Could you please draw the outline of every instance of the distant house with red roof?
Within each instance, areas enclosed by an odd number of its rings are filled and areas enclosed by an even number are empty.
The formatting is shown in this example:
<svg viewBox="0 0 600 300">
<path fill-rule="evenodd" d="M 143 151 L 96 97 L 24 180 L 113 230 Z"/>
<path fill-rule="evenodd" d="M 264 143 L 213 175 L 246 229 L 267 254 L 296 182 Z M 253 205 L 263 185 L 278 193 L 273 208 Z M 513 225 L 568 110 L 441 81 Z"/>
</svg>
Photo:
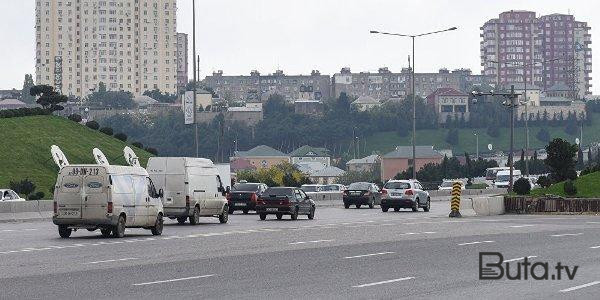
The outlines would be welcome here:
<svg viewBox="0 0 600 300">
<path fill-rule="evenodd" d="M 463 119 L 468 122 L 470 113 L 469 108 L 469 95 L 453 88 L 439 88 L 426 98 L 427 104 L 433 108 L 438 116 L 438 123 L 444 124 L 449 118 L 458 119 Z"/>
</svg>

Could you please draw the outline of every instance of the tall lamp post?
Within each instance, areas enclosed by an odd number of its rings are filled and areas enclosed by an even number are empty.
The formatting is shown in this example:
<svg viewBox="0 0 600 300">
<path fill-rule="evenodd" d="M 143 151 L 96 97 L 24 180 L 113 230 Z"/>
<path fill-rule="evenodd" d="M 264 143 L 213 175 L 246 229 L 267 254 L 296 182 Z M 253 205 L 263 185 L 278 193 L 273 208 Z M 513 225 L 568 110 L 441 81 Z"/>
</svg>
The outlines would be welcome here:
<svg viewBox="0 0 600 300">
<path fill-rule="evenodd" d="M 479 160 L 479 141 L 478 134 L 476 133 L 474 133 L 474 135 L 476 138 L 476 159 Z"/>
<path fill-rule="evenodd" d="M 195 4 L 195 0 L 193 0 L 192 2 L 193 10 L 192 8 L 193 18 L 193 55 L 192 59 L 193 63 L 194 84 L 193 89 L 193 96 L 194 118 L 196 118 L 197 108 L 197 84 L 198 86 L 197 80 L 200 78 L 197 78 L 196 71 L 197 67 L 195 58 L 196 56 L 196 23 Z M 199 157 L 199 152 L 198 129 L 198 124 L 196 119 L 194 119 L 195 133 L 195 139 L 196 157 Z"/>
<path fill-rule="evenodd" d="M 418 37 L 449 31 L 457 30 L 457 27 L 452 27 L 447 29 L 431 32 L 419 34 L 412 35 L 395 33 L 382 32 L 373 30 L 370 31 L 371 34 L 378 34 L 396 36 L 404 37 L 408 37 L 412 39 L 412 62 L 411 75 L 412 79 L 411 86 L 413 105 L 412 132 L 412 163 L 413 171 L 412 178 L 416 179 L 416 119 L 416 102 L 415 79 L 415 38 Z"/>
</svg>

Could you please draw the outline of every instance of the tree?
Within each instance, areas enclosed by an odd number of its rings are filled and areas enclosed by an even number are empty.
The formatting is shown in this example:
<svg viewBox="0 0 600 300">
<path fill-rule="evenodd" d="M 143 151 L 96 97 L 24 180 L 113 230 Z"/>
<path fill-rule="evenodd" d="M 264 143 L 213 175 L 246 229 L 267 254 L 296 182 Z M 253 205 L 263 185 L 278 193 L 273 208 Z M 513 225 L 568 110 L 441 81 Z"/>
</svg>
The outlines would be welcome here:
<svg viewBox="0 0 600 300">
<path fill-rule="evenodd" d="M 27 197 L 36 189 L 36 185 L 33 182 L 26 178 L 20 181 L 10 181 L 9 184 L 10 189 L 14 191 L 19 194 L 24 195 Z"/>
<path fill-rule="evenodd" d="M 53 87 L 46 85 L 37 85 L 30 88 L 30 96 L 38 97 L 36 102 L 40 105 L 45 109 L 51 111 L 57 111 L 65 109 L 59 104 L 67 101 L 68 99 L 67 97 L 55 91 Z"/>
<path fill-rule="evenodd" d="M 21 101 L 22 101 L 28 104 L 34 104 L 36 100 L 35 96 L 31 95 L 30 90 L 31 88 L 35 86 L 32 75 L 30 74 L 25 74 L 25 77 L 22 90 L 21 97 Z"/>
<path fill-rule="evenodd" d="M 114 137 L 124 142 L 128 141 L 127 140 L 127 135 L 123 133 L 118 133 L 114 135 Z"/>
<path fill-rule="evenodd" d="M 117 109 L 130 109 L 135 107 L 136 105 L 133 100 L 133 96 L 130 92 L 118 91 L 103 91 L 99 87 L 99 91 L 91 94 L 87 97 L 87 101 L 91 104 L 94 104 L 101 107 Z"/>
<path fill-rule="evenodd" d="M 172 103 L 176 102 L 177 98 L 177 94 L 170 94 L 166 92 L 163 94 L 160 90 L 156 88 L 156 89 L 144 92 L 143 95 L 148 96 L 159 102 L 164 103 Z"/>
<path fill-rule="evenodd" d="M 455 146 L 459 144 L 459 139 L 458 130 L 455 128 L 453 128 L 448 131 L 445 141 L 447 142 L 447 143 Z"/>
<path fill-rule="evenodd" d="M 519 178 L 514 184 L 514 191 L 519 195 L 525 195 L 529 194 L 531 189 L 531 185 L 528 179 L 526 178 Z"/>
<path fill-rule="evenodd" d="M 95 121 L 91 120 L 93 121 L 88 121 L 84 124 L 89 128 L 94 130 L 98 130 L 100 128 L 99 124 Z"/>
<path fill-rule="evenodd" d="M 576 161 L 575 160 L 575 156 L 577 152 L 577 146 L 559 138 L 555 138 L 545 147 L 548 155 L 545 161 L 549 168 L 552 179 L 557 182 L 563 181 L 567 179 L 575 179 L 577 176 L 575 170 Z"/>
<path fill-rule="evenodd" d="M 578 170 L 582 170 L 585 167 L 583 157 L 583 152 L 581 147 L 578 147 L 577 158 L 577 168 Z"/>
</svg>

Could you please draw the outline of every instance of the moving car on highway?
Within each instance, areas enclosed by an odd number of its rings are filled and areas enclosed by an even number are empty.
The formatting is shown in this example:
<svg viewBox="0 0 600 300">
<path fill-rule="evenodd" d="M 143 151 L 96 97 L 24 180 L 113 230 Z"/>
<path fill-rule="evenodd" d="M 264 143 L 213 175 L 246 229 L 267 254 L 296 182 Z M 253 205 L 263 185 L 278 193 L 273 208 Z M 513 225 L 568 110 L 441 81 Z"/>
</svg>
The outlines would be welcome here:
<svg viewBox="0 0 600 300">
<path fill-rule="evenodd" d="M 324 186 L 323 190 L 326 191 L 342 192 L 346 190 L 347 188 L 347 187 L 341 184 L 329 184 Z"/>
<path fill-rule="evenodd" d="M 438 190 L 442 191 L 443 190 L 450 190 L 450 192 L 453 188 L 453 183 L 460 180 L 445 180 L 438 186 Z M 465 190 L 465 184 L 461 182 L 461 190 Z"/>
<path fill-rule="evenodd" d="M 265 220 L 268 214 L 275 214 L 278 220 L 282 219 L 283 215 L 290 215 L 292 220 L 296 220 L 300 214 L 307 215 L 309 219 L 313 219 L 315 215 L 316 204 L 302 189 L 291 187 L 271 187 L 264 192 L 258 200 L 256 207 L 256 211 L 259 215 L 261 220 Z"/>
<path fill-rule="evenodd" d="M 418 208 L 422 208 L 427 213 L 430 209 L 430 197 L 428 192 L 424 190 L 420 183 L 415 180 L 389 180 L 384 186 L 382 191 L 384 196 L 382 197 L 381 204 L 381 208 L 383 212 L 387 212 L 391 208 L 398 212 L 401 208 L 410 208 L 414 212 L 418 211 Z"/>
<path fill-rule="evenodd" d="M 184 224 L 188 218 L 191 225 L 199 224 L 199 217 L 217 217 L 221 223 L 227 223 L 229 211 L 228 202 L 225 197 L 227 191 L 224 187 L 218 170 L 211 160 L 202 158 L 172 157 L 150 157 L 147 167 L 150 177 L 158 188 L 164 191 L 163 203 L 166 217 L 177 220 L 179 224 Z"/>
<path fill-rule="evenodd" d="M 8 189 L 0 189 L 0 202 L 9 202 L 26 201 L 26 200 L 20 197 L 17 193 L 12 190 Z"/>
<path fill-rule="evenodd" d="M 309 193 L 315 193 L 324 191 L 325 187 L 325 185 L 315 184 L 305 184 L 300 187 L 304 192 Z"/>
<path fill-rule="evenodd" d="M 349 185 L 347 190 L 343 191 L 343 200 L 344 206 L 347 210 L 351 205 L 355 205 L 357 209 L 364 205 L 368 205 L 372 209 L 376 205 L 380 205 L 382 195 L 379 189 L 376 184 L 372 183 L 364 182 L 357 182 Z"/>
<path fill-rule="evenodd" d="M 255 210 L 256 204 L 260 196 L 267 190 L 268 186 L 262 183 L 236 183 L 226 197 L 228 202 L 229 210 L 229 214 L 233 214 L 237 210 L 242 210 L 245 215 L 251 210 Z"/>
</svg>

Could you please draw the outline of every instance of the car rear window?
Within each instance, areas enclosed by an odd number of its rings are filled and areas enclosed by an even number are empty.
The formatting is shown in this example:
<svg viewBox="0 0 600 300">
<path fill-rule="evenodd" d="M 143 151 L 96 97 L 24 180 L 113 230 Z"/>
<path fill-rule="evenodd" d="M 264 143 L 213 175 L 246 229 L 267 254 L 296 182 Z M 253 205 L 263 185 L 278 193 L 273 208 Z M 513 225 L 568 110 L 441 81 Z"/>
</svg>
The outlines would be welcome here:
<svg viewBox="0 0 600 300">
<path fill-rule="evenodd" d="M 349 185 L 348 189 L 351 190 L 369 190 L 369 187 L 372 185 L 369 183 L 353 183 Z"/>
<path fill-rule="evenodd" d="M 268 188 L 265 192 L 264 194 L 266 195 L 273 196 L 293 196 L 293 189 L 291 188 L 284 188 L 278 187 L 280 188 Z"/>
<path fill-rule="evenodd" d="M 389 182 L 385 184 L 384 188 L 389 189 L 410 189 L 410 184 L 406 182 Z"/>
<path fill-rule="evenodd" d="M 302 186 L 301 189 L 305 192 L 316 192 L 320 191 L 320 190 L 319 186 Z"/>
<path fill-rule="evenodd" d="M 253 192 L 258 190 L 260 185 L 258 184 L 252 184 L 242 183 L 238 183 L 233 186 L 233 190 L 236 191 L 251 191 Z"/>
</svg>

